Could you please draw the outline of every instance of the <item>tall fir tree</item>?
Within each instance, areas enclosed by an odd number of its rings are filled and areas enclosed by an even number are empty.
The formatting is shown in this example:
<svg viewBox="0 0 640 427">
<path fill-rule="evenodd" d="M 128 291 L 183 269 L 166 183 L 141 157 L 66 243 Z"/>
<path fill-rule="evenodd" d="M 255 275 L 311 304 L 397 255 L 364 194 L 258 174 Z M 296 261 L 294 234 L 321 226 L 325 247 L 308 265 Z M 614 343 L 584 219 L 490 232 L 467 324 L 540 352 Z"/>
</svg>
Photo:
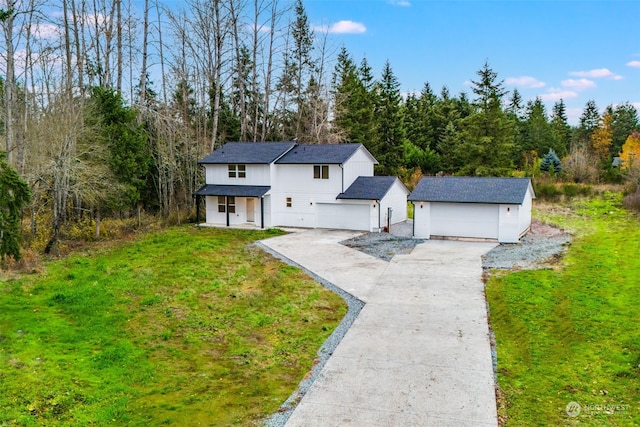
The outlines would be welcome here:
<svg viewBox="0 0 640 427">
<path fill-rule="evenodd" d="M 582 114 L 579 120 L 579 125 L 573 135 L 572 145 L 589 149 L 590 149 L 590 139 L 593 132 L 598 126 L 600 115 L 598 108 L 594 100 L 589 100 L 586 104 Z"/>
<path fill-rule="evenodd" d="M 621 151 L 622 147 L 629 135 L 630 135 L 635 131 L 640 131 L 640 122 L 637 109 L 631 104 L 627 102 L 616 106 L 612 112 L 613 116 L 612 129 L 613 134 L 612 137 L 611 153 L 616 157 Z"/>
<path fill-rule="evenodd" d="M 569 151 L 569 146 L 571 138 L 571 128 L 568 122 L 568 118 L 566 112 L 566 107 L 562 99 L 561 99 L 554 104 L 551 116 L 551 130 L 553 142 L 553 148 L 559 157 L 563 157 L 567 155 Z"/>
<path fill-rule="evenodd" d="M 502 99 L 507 94 L 502 81 L 498 80 L 498 74 L 485 62 L 484 66 L 477 72 L 479 79 L 472 82 L 472 89 L 476 97 L 474 101 L 475 112 L 462 121 L 464 133 L 462 145 L 462 152 L 464 163 L 459 173 L 469 175 L 489 176 L 496 175 L 500 176 L 508 174 L 513 168 L 514 146 L 514 137 L 513 124 L 502 108 Z"/>
<path fill-rule="evenodd" d="M 547 116 L 545 107 L 541 100 L 538 96 L 534 101 L 530 101 L 527 105 L 527 113 L 523 128 L 523 151 L 528 152 L 534 151 L 540 155 L 547 152 L 553 148 L 552 139 L 552 131 Z"/>
<path fill-rule="evenodd" d="M 389 60 L 384 65 L 381 78 L 378 87 L 378 100 L 376 108 L 376 115 L 378 122 L 378 132 L 380 139 L 379 147 L 377 151 L 377 157 L 380 163 L 378 167 L 378 173 L 385 175 L 397 175 L 402 161 L 403 153 L 402 149 L 405 135 L 402 113 L 402 97 L 399 89 L 400 84 L 393 72 Z"/>
</svg>

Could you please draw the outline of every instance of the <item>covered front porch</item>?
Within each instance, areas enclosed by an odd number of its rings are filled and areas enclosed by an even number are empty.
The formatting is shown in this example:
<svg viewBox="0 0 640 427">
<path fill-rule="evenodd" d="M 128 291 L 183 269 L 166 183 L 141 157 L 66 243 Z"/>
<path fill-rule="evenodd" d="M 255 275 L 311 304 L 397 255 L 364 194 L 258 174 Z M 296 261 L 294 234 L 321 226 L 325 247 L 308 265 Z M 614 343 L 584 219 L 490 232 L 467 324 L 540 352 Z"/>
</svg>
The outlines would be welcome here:
<svg viewBox="0 0 640 427">
<path fill-rule="evenodd" d="M 196 223 L 200 226 L 202 198 L 205 200 L 205 221 L 204 225 L 229 227 L 264 228 L 266 224 L 265 195 L 270 190 L 270 186 L 262 186 L 220 185 L 206 184 L 195 193 L 196 201 Z"/>
</svg>

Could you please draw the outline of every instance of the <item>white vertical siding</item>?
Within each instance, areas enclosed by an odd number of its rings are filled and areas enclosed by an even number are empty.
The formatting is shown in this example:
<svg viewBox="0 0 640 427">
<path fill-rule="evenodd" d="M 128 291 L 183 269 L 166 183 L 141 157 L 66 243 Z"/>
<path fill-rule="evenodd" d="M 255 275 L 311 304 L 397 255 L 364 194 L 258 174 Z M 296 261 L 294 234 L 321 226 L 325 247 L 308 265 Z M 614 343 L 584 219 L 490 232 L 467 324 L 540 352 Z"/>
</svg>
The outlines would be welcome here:
<svg viewBox="0 0 640 427">
<path fill-rule="evenodd" d="M 329 179 L 314 179 L 313 164 L 280 164 L 276 166 L 274 175 L 276 185 L 272 186 L 272 201 L 271 205 L 273 225 L 304 227 L 312 228 L 317 226 L 317 214 L 316 203 L 335 203 L 337 195 L 342 192 L 342 168 L 338 165 L 329 165 Z M 293 202 L 291 207 L 286 207 L 286 200 L 289 196 Z"/>
<path fill-rule="evenodd" d="M 498 241 L 502 243 L 517 243 L 519 240 L 519 227 L 520 205 L 508 204 L 510 205 L 499 205 L 499 226 Z"/>
<path fill-rule="evenodd" d="M 263 164 L 246 164 L 246 178 L 229 178 L 228 173 L 228 165 L 225 164 L 221 165 L 216 164 L 214 165 L 209 164 L 205 166 L 205 178 L 207 184 L 226 185 L 255 185 L 266 186 L 271 185 L 270 173 L 270 169 L 269 165 Z"/>
<path fill-rule="evenodd" d="M 343 165 L 344 171 L 344 187 L 341 192 L 345 190 L 360 176 L 374 176 L 374 163 L 371 157 L 366 153 L 361 146 Z"/>
<path fill-rule="evenodd" d="M 431 235 L 431 219 L 430 210 L 431 206 L 430 202 L 414 202 L 414 237 L 419 238 L 429 239 Z"/>
<path fill-rule="evenodd" d="M 531 225 L 532 201 L 533 194 L 531 185 L 530 185 L 519 211 L 519 220 L 518 231 L 519 237 L 523 235 L 526 231 L 528 231 Z"/>
<path fill-rule="evenodd" d="M 408 192 L 402 183 L 397 178 L 396 180 L 381 202 L 381 222 L 380 227 L 382 228 L 387 225 L 388 208 L 392 208 L 393 210 L 391 217 L 391 224 L 402 222 L 407 220 L 407 198 Z"/>
</svg>

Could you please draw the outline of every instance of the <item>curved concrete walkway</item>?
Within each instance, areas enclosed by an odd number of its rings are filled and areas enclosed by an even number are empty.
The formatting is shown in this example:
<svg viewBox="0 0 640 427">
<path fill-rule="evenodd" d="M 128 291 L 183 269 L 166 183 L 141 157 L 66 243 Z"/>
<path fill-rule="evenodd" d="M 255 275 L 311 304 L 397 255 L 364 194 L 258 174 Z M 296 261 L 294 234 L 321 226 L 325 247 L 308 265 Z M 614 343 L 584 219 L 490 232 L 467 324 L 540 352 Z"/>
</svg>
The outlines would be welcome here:
<svg viewBox="0 0 640 427">
<path fill-rule="evenodd" d="M 331 230 L 308 230 L 266 240 L 262 243 L 364 301 L 366 305 L 328 361 L 320 375 L 303 398 L 287 422 L 287 426 L 497 426 L 494 381 L 480 257 L 495 244 L 445 241 L 429 241 L 419 245 L 408 255 L 396 255 L 391 262 L 386 262 L 337 243 L 360 233 Z"/>
</svg>

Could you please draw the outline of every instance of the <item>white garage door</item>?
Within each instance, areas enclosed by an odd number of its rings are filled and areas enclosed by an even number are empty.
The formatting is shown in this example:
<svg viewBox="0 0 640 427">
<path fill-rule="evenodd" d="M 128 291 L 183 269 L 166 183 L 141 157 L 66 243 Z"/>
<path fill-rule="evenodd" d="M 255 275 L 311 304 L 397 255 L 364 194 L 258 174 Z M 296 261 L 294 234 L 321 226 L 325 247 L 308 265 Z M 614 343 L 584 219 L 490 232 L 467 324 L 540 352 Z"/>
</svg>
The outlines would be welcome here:
<svg viewBox="0 0 640 427">
<path fill-rule="evenodd" d="M 430 209 L 431 219 L 431 235 L 443 236 L 481 238 L 498 239 L 499 208 L 498 205 L 479 204 L 447 203 L 432 203 Z"/>
<path fill-rule="evenodd" d="M 351 230 L 370 230 L 370 222 L 369 205 L 357 204 L 322 204 L 317 204 L 318 224 L 318 228 L 348 229 Z"/>
</svg>

